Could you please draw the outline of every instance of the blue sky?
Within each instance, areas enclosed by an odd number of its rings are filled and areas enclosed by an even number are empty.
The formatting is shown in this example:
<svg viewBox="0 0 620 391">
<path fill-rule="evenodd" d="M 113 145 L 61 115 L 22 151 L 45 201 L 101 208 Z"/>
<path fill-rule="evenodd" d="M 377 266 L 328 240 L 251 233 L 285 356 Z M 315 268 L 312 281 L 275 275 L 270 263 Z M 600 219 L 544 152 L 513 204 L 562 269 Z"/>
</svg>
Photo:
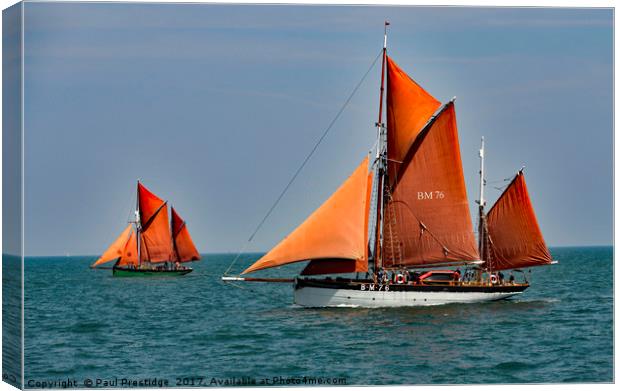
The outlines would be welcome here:
<svg viewBox="0 0 620 391">
<path fill-rule="evenodd" d="M 100 4 L 62 4 L 26 3 L 25 16 L 26 254 L 99 254 L 123 228 L 135 199 L 135 181 L 139 177 L 153 192 L 170 201 L 184 218 L 201 252 L 238 251 L 378 53 L 382 44 L 383 19 L 391 20 L 388 52 L 410 75 L 442 102 L 457 96 L 456 107 L 465 175 L 472 207 L 477 193 L 478 148 L 481 135 L 487 139 L 487 169 L 489 182 L 512 176 L 522 165 L 543 232 L 549 245 L 612 244 L 613 220 L 612 11 L 608 9 L 506 9 L 393 7 Z M 325 200 L 357 165 L 374 143 L 380 69 L 375 67 L 337 124 L 247 250 L 268 250 Z M 491 202 L 501 193 L 488 185 L 487 196 Z"/>
</svg>

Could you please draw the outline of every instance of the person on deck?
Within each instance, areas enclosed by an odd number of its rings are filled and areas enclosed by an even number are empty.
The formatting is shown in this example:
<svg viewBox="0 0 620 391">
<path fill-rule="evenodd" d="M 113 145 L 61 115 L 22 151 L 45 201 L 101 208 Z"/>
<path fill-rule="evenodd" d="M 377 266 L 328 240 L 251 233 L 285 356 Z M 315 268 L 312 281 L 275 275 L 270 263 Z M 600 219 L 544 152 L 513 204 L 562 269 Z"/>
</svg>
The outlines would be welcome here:
<svg viewBox="0 0 620 391">
<path fill-rule="evenodd" d="M 453 276 L 454 281 L 460 281 L 461 273 L 459 268 L 457 268 L 454 273 Z"/>
<path fill-rule="evenodd" d="M 498 275 L 499 283 L 502 284 L 504 283 L 504 275 L 501 271 L 497 273 L 499 274 Z"/>
</svg>

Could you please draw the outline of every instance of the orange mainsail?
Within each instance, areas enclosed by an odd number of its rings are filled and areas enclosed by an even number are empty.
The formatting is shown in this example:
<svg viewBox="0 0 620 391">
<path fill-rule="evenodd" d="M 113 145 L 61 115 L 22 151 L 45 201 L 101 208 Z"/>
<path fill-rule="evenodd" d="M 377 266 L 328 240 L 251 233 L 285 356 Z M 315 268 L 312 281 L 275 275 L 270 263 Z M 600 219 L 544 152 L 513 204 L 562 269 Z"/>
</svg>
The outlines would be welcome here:
<svg viewBox="0 0 620 391">
<path fill-rule="evenodd" d="M 118 237 L 101 256 L 91 267 L 97 266 L 111 261 L 116 260 L 122 256 L 125 247 L 130 237 L 130 233 L 133 234 L 132 230 L 132 226 L 133 225 L 129 224 Z"/>
<path fill-rule="evenodd" d="M 125 266 L 132 265 L 137 266 L 139 263 L 137 247 L 137 237 L 134 231 L 132 231 L 128 240 L 124 248 L 123 253 L 118 263 L 119 266 Z"/>
<path fill-rule="evenodd" d="M 167 203 L 151 192 L 139 182 L 138 185 L 138 201 L 141 223 L 141 250 L 140 255 L 141 261 L 147 261 L 155 263 L 168 261 L 172 259 L 173 253 L 167 207 Z"/>
<path fill-rule="evenodd" d="M 354 271 L 366 271 L 368 267 L 367 262 L 367 219 L 369 204 L 369 191 L 368 158 L 365 158 L 353 173 L 328 200 L 324 203 L 287 237 L 255 263 L 245 270 L 242 274 L 253 272 L 259 270 L 307 260 L 321 260 L 321 263 L 328 261 L 336 265 L 343 261 L 348 263 Z"/>
<path fill-rule="evenodd" d="M 486 265 L 492 270 L 498 270 L 520 268 L 551 264 L 553 260 L 545 242 L 538 224 L 534 210 L 529 197 L 523 173 L 520 171 L 487 214 L 487 226 L 489 237 L 490 254 Z"/>
<path fill-rule="evenodd" d="M 171 207 L 171 213 L 172 217 L 171 224 L 175 261 L 184 262 L 195 261 L 200 259 L 200 255 L 195 246 L 190 235 L 185 222 L 178 214 L 175 209 Z"/>
<path fill-rule="evenodd" d="M 146 250 L 141 252 L 141 260 L 155 263 L 169 261 L 173 258 L 172 240 L 170 232 L 167 205 L 165 202 L 162 207 L 155 213 L 148 224 L 142 226 L 141 239 Z"/>
<path fill-rule="evenodd" d="M 406 155 L 420 131 L 427 122 L 442 104 L 427 92 L 407 75 L 391 58 L 387 57 L 387 120 L 388 176 L 392 185 L 396 181 L 399 168 Z"/>
<path fill-rule="evenodd" d="M 385 206 L 383 236 L 383 265 L 387 267 L 408 266 L 422 266 L 480 260 L 471 220 L 462 168 L 454 106 L 453 102 L 449 102 L 420 133 L 403 159 L 403 164 L 399 167 L 397 179 Z"/>
</svg>

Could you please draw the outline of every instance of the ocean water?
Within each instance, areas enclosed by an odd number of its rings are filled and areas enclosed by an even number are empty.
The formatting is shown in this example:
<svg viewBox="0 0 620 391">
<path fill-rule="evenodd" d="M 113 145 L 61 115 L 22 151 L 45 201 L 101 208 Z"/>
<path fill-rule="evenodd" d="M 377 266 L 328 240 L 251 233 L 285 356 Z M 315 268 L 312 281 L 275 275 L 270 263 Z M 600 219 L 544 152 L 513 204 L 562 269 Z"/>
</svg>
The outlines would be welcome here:
<svg viewBox="0 0 620 391">
<path fill-rule="evenodd" d="M 9 255 L 3 255 L 2 260 L 2 310 L 3 314 L 2 321 L 2 380 L 16 387 L 20 387 L 21 383 L 21 320 L 22 316 L 21 311 L 22 307 L 21 266 L 21 258 Z"/>
<path fill-rule="evenodd" d="M 260 382 L 268 379 L 278 385 L 290 384 L 311 385 L 313 380 L 342 384 L 446 384 L 598 382 L 613 382 L 613 247 L 608 247 L 552 248 L 557 265 L 532 269 L 529 279 L 532 285 L 522 296 L 515 299 L 490 303 L 397 309 L 305 309 L 292 306 L 292 287 L 288 284 L 246 283 L 238 287 L 221 283 L 220 276 L 230 263 L 232 254 L 206 255 L 190 275 L 174 278 L 113 278 L 110 270 L 89 270 L 93 257 L 51 257 L 27 258 L 25 264 L 25 387 L 34 387 L 35 382 L 76 379 L 81 385 L 84 380 L 145 379 L 168 380 L 168 386 L 213 385 L 222 382 Z M 271 276 L 290 275 L 302 268 L 298 265 L 270 272 Z M 249 264 L 257 255 L 247 254 L 239 263 L 239 268 Z"/>
</svg>

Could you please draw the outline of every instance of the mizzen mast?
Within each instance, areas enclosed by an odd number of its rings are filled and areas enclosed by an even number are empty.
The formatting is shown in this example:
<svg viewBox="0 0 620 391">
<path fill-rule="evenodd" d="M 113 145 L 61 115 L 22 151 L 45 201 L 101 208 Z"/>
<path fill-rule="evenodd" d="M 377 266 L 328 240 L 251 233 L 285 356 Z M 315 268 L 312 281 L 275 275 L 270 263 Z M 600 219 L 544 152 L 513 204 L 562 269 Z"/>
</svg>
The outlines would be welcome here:
<svg viewBox="0 0 620 391">
<path fill-rule="evenodd" d="M 479 205 L 478 239 L 479 254 L 482 261 L 488 258 L 486 251 L 487 232 L 486 225 L 486 218 L 484 209 L 486 202 L 484 198 L 484 188 L 485 184 L 484 173 L 484 136 L 481 139 L 481 147 L 479 151 L 480 163 L 480 168 L 479 173 L 480 177 L 479 192 L 479 199 L 476 201 Z"/>
</svg>

